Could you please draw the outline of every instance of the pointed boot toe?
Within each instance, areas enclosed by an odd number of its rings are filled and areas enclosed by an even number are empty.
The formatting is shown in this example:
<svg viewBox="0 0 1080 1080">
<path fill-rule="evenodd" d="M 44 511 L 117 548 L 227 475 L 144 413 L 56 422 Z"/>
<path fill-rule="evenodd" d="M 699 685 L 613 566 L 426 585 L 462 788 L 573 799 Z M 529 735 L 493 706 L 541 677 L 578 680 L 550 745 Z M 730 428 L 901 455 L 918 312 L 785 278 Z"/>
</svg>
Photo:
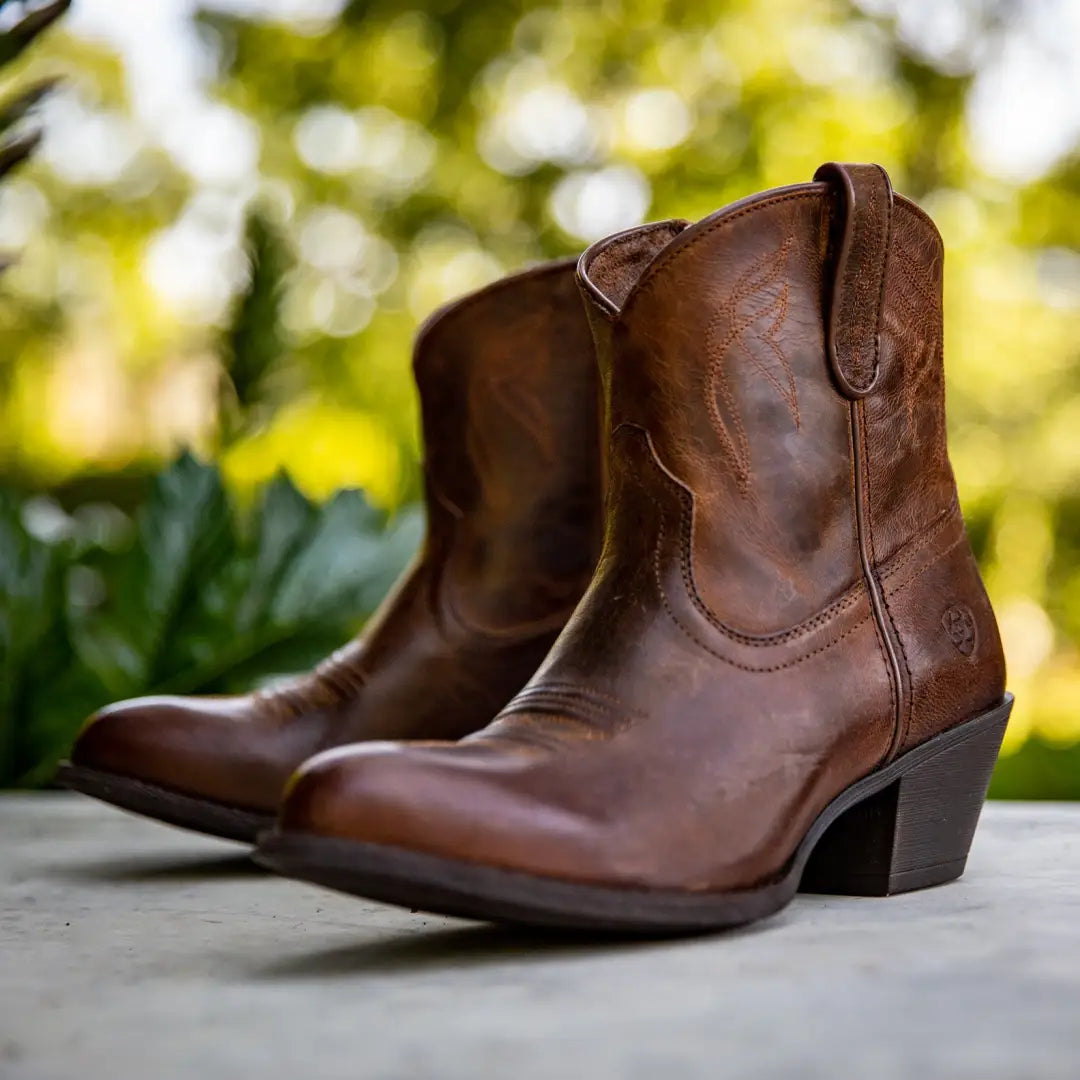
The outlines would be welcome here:
<svg viewBox="0 0 1080 1080">
<path fill-rule="evenodd" d="M 103 709 L 89 719 L 76 740 L 68 762 L 61 765 L 56 779 L 63 785 L 119 807 L 177 826 L 247 843 L 253 842 L 259 831 L 272 824 L 278 796 L 288 771 L 252 756 L 246 735 L 250 698 L 191 698 L 158 696 L 123 701 Z"/>
</svg>

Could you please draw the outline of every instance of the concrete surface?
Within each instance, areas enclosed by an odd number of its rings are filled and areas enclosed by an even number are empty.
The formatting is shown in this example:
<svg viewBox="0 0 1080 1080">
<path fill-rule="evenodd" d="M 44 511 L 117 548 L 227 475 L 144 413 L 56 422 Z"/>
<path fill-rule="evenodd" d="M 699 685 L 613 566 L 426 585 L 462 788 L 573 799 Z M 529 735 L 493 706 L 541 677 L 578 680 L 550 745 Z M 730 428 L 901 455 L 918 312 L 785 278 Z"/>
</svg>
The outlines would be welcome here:
<svg viewBox="0 0 1080 1080">
<path fill-rule="evenodd" d="M 74 795 L 0 796 L 0 1076 L 5 1080 L 110 1080 L 172 1078 L 452 1078 L 767 1077 L 804 1079 L 850 1077 L 1080 1078 L 1080 807 L 992 804 L 985 813 L 966 876 L 960 883 L 888 900 L 801 897 L 784 913 L 752 930 L 666 943 L 606 944 L 546 937 L 398 911 L 264 875 L 247 862 L 241 849 L 136 819 Z"/>
</svg>

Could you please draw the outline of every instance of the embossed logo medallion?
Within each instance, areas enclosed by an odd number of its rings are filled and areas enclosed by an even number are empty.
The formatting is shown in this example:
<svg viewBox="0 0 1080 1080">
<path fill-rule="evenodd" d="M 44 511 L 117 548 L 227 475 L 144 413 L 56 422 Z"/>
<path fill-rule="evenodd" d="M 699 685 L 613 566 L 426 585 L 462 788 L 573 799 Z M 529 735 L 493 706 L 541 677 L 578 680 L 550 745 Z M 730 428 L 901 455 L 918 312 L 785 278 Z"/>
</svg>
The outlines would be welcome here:
<svg viewBox="0 0 1080 1080">
<path fill-rule="evenodd" d="M 957 603 L 947 608 L 942 617 L 941 622 L 953 646 L 965 657 L 971 659 L 974 655 L 977 643 L 977 636 L 976 625 L 973 613 L 966 605 Z"/>
</svg>

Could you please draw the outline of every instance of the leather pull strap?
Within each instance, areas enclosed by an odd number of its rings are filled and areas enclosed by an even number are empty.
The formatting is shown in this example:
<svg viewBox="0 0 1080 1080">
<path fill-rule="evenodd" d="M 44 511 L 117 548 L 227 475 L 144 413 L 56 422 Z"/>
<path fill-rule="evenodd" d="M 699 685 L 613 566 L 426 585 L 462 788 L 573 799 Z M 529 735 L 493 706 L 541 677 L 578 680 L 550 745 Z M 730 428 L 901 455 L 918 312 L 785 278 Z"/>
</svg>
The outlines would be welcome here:
<svg viewBox="0 0 1080 1080">
<path fill-rule="evenodd" d="M 874 164 L 846 164 L 831 162 L 823 165 L 815 172 L 814 180 L 828 182 L 837 197 L 838 211 L 835 274 L 826 325 L 827 350 L 834 377 L 841 391 L 851 399 L 863 398 L 874 388 L 879 372 L 879 335 L 886 261 L 892 225 L 893 189 L 884 168 Z"/>
</svg>

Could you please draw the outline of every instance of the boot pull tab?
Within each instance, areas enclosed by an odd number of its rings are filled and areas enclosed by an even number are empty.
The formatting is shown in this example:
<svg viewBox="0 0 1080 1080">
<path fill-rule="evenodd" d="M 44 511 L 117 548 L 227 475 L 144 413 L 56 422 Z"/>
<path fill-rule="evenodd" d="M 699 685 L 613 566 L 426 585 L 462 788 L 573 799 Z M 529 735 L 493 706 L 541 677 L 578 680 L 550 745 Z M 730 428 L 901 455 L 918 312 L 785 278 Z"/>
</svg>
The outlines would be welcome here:
<svg viewBox="0 0 1080 1080">
<path fill-rule="evenodd" d="M 874 164 L 846 164 L 832 162 L 821 165 L 813 179 L 828 183 L 838 198 L 840 216 L 837 222 L 838 240 L 835 259 L 835 272 L 826 323 L 827 352 L 834 377 L 841 391 L 851 399 L 863 398 L 874 388 L 879 372 L 879 336 L 886 261 L 892 225 L 893 189 L 884 168 Z"/>
</svg>

